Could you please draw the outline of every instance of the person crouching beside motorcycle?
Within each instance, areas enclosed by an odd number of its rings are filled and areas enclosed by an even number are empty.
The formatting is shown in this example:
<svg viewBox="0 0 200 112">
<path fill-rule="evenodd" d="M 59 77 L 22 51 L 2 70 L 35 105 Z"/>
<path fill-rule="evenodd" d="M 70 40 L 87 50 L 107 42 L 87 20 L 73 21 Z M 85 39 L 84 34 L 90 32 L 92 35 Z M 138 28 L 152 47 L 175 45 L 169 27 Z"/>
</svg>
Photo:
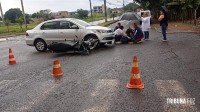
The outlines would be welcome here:
<svg viewBox="0 0 200 112">
<path fill-rule="evenodd" d="M 132 29 L 133 29 L 133 34 L 132 41 L 136 43 L 140 43 L 141 41 L 144 37 L 144 35 L 142 31 L 135 22 L 134 24 L 129 27 Z"/>
<path fill-rule="evenodd" d="M 119 28 L 115 31 L 115 41 L 118 45 L 118 43 L 123 44 L 128 44 L 128 40 L 131 39 L 124 33 L 123 29 L 125 28 L 123 26 L 119 26 L 121 27 Z"/>
<path fill-rule="evenodd" d="M 117 29 L 116 29 L 114 33 L 115 37 L 115 42 L 119 42 L 124 35 L 123 29 L 125 28 L 122 26 L 121 26 Z"/>
</svg>

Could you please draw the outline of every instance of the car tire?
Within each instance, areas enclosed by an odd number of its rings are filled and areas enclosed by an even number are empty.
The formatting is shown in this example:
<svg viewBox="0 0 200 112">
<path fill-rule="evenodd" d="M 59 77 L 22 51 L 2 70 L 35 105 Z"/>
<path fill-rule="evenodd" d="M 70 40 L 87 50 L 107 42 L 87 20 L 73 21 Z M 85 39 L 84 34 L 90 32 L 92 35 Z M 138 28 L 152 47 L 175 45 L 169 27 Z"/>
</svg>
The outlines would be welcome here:
<svg viewBox="0 0 200 112">
<path fill-rule="evenodd" d="M 34 45 L 37 51 L 40 52 L 45 52 L 47 49 L 47 45 L 44 40 L 40 39 L 39 39 L 35 41 Z"/>
<path fill-rule="evenodd" d="M 95 37 L 97 36 L 90 35 L 84 38 L 86 39 L 83 40 L 87 41 L 91 41 L 99 38 Z M 97 41 L 97 42 L 90 46 L 89 47 L 91 50 L 97 48 L 99 45 L 99 41 Z"/>
</svg>

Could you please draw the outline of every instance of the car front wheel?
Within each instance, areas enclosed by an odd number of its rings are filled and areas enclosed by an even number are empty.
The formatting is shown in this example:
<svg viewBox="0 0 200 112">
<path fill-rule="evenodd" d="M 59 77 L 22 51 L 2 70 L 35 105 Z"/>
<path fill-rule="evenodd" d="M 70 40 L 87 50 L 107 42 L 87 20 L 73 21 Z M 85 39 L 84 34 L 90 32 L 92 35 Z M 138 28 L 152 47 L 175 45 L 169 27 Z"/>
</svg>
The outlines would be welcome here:
<svg viewBox="0 0 200 112">
<path fill-rule="evenodd" d="M 88 36 L 83 40 L 92 42 L 92 44 L 89 47 L 91 50 L 95 48 L 99 45 L 99 41 L 96 41 L 98 39 L 97 37 L 92 35 L 91 36 Z M 94 42 L 95 40 L 96 42 Z M 94 42 L 94 43 L 93 42 Z"/>
<path fill-rule="evenodd" d="M 43 40 L 39 39 L 37 40 L 36 40 L 34 45 L 35 45 L 36 50 L 39 52 L 45 52 L 47 50 L 47 46 L 45 42 Z"/>
</svg>

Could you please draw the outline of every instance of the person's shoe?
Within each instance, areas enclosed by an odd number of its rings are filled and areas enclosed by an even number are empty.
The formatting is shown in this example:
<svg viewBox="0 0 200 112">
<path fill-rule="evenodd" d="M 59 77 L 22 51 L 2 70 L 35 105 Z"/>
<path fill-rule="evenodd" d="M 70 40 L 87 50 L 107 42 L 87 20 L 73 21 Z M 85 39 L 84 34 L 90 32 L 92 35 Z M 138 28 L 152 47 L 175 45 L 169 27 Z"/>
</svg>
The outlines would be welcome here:
<svg viewBox="0 0 200 112">
<path fill-rule="evenodd" d="M 163 42 L 167 42 L 167 40 L 163 39 L 162 40 Z"/>
<path fill-rule="evenodd" d="M 114 43 L 117 44 L 118 44 L 118 45 L 122 43 L 119 41 Z"/>
</svg>

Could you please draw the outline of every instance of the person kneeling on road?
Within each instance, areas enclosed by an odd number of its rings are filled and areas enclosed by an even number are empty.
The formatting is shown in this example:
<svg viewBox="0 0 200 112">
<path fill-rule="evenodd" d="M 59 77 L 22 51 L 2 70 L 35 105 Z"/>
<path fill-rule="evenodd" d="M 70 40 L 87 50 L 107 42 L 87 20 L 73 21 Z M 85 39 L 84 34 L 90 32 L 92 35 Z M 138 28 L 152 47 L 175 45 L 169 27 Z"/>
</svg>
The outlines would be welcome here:
<svg viewBox="0 0 200 112">
<path fill-rule="evenodd" d="M 118 42 L 122 44 L 127 44 L 129 39 L 129 37 L 127 37 L 123 31 L 124 27 L 122 26 L 121 26 L 114 32 L 115 36 L 115 42 Z"/>
<path fill-rule="evenodd" d="M 134 24 L 130 26 L 132 30 L 133 28 L 134 32 L 132 39 L 132 42 L 138 43 L 141 42 L 141 41 L 144 37 L 144 35 L 142 31 L 138 26 L 135 22 Z"/>
</svg>

